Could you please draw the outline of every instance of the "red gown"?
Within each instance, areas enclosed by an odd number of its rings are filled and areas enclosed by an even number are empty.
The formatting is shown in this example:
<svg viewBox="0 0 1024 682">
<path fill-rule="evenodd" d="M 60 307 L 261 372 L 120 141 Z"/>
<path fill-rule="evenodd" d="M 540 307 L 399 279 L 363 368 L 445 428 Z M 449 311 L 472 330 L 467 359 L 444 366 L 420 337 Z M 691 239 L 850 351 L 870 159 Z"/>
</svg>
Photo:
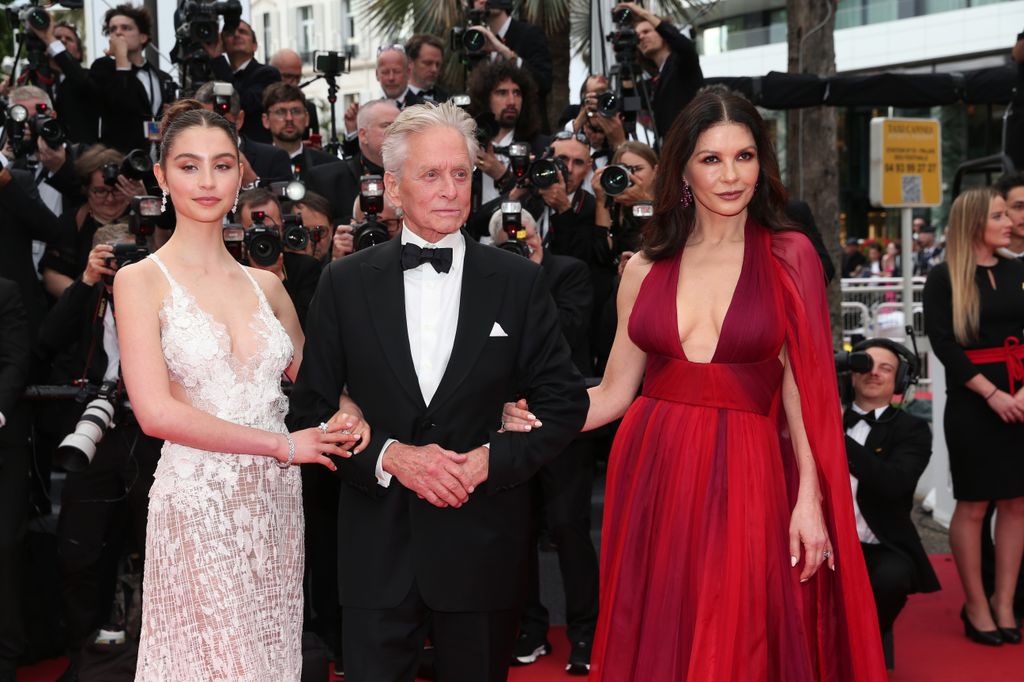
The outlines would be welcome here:
<svg viewBox="0 0 1024 682">
<path fill-rule="evenodd" d="M 832 354 L 831 336 L 820 260 L 805 236 L 794 232 L 775 233 L 748 221 L 741 274 L 711 363 L 691 363 L 686 359 L 678 335 L 676 296 L 681 255 L 656 262 L 643 282 L 629 321 L 629 337 L 648 355 L 643 390 L 623 419 L 610 457 L 602 539 L 600 613 L 590 679 L 611 682 L 886 681 L 873 598 L 856 533 Z M 788 536 L 790 513 L 797 489 L 796 463 L 786 432 L 780 390 L 784 371 L 778 357 L 785 342 L 800 392 L 804 422 L 818 468 L 827 527 L 836 555 L 835 573 L 824 564 L 810 582 L 799 584 L 801 564 L 791 568 Z"/>
</svg>

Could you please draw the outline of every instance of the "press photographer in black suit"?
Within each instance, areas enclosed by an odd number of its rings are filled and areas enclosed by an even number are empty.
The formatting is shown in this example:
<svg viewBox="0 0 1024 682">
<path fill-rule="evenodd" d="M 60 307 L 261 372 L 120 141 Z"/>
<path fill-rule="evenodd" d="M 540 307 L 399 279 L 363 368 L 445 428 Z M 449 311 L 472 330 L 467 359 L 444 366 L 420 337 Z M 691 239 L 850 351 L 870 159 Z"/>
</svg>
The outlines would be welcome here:
<svg viewBox="0 0 1024 682">
<path fill-rule="evenodd" d="M 276 68 L 261 63 L 255 59 L 258 45 L 252 26 L 243 19 L 234 31 L 223 31 L 219 41 L 205 47 L 212 59 L 211 66 L 217 80 L 232 83 L 239 94 L 242 108 L 246 112 L 241 132 L 243 136 L 262 143 L 271 144 L 271 133 L 262 125 L 262 116 L 264 112 L 263 93 L 268 86 L 281 80 L 280 74 Z"/>
<path fill-rule="evenodd" d="M 938 591 L 940 586 L 910 516 L 917 483 L 931 456 L 931 432 L 927 422 L 891 405 L 894 393 L 904 393 L 910 376 L 918 371 L 911 363 L 918 360 L 907 349 L 886 339 L 869 339 L 854 347 L 870 354 L 874 364 L 870 372 L 852 373 L 853 402 L 844 415 L 847 454 L 854 496 L 856 522 L 870 581 L 873 589 L 883 641 L 891 635 L 893 624 L 911 594 Z M 887 666 L 892 669 L 891 648 L 886 647 Z"/>
<path fill-rule="evenodd" d="M 304 145 L 303 140 L 309 121 L 304 93 L 298 88 L 284 83 L 274 83 L 267 87 L 263 96 L 263 105 L 262 124 L 270 133 L 273 145 L 285 151 L 289 156 L 293 178 L 305 182 L 312 167 L 320 165 L 341 162 L 338 158 L 327 153 Z"/>
<path fill-rule="evenodd" d="M 90 76 L 100 99 L 101 134 L 100 141 L 125 153 L 135 149 L 149 149 L 157 135 L 147 136 L 146 124 L 158 121 L 164 102 L 163 93 L 174 85 L 171 76 L 146 60 L 144 52 L 150 41 L 152 18 L 146 8 L 123 4 L 108 10 L 104 17 L 104 33 L 110 41 L 106 56 L 95 60 L 90 68 Z"/>
<path fill-rule="evenodd" d="M 90 144 L 97 141 L 99 130 L 99 113 L 96 106 L 98 95 L 88 73 L 82 66 L 84 53 L 81 40 L 74 25 L 63 22 L 54 23 L 51 18 L 50 24 L 43 30 L 28 24 L 28 29 L 46 45 L 51 67 L 58 75 L 58 80 L 51 88 L 51 94 L 57 109 L 61 112 L 61 119 L 70 140 L 77 143 Z"/>
<path fill-rule="evenodd" d="M 409 64 L 408 90 L 421 101 L 429 101 L 437 103 L 447 101 L 449 93 L 437 86 L 444 57 L 444 42 L 439 38 L 431 34 L 421 33 L 412 35 L 405 43 L 405 51 Z"/>
</svg>

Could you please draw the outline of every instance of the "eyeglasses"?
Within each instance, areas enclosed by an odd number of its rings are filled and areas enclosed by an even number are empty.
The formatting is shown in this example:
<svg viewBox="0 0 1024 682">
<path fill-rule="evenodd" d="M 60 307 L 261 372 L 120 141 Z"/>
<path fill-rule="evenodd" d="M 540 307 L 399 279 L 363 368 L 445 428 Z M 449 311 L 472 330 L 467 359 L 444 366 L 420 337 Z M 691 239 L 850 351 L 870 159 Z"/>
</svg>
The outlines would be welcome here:
<svg viewBox="0 0 1024 682">
<path fill-rule="evenodd" d="M 291 108 L 277 108 L 269 110 L 268 113 L 275 118 L 284 119 L 290 115 L 293 118 L 299 118 L 307 113 L 305 107 L 293 107 Z"/>
<path fill-rule="evenodd" d="M 114 198 L 118 189 L 110 187 L 93 187 L 89 189 L 89 193 L 94 197 L 98 199 L 109 198 Z"/>
<path fill-rule="evenodd" d="M 579 142 L 586 145 L 588 148 L 591 146 L 589 138 L 581 131 L 573 132 L 564 130 L 557 133 L 554 138 L 556 140 L 570 140 L 574 139 Z"/>
<path fill-rule="evenodd" d="M 405 48 L 403 44 L 394 43 L 396 44 L 384 45 L 377 47 L 377 55 L 379 56 L 384 52 L 392 50 L 405 54 Z"/>
</svg>

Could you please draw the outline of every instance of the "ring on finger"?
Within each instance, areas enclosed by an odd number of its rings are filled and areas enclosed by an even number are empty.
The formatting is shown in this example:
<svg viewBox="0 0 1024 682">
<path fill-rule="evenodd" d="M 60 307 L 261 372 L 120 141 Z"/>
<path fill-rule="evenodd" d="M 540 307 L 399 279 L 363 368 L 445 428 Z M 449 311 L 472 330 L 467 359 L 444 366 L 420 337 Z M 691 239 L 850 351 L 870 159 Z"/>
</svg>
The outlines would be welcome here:
<svg viewBox="0 0 1024 682">
<path fill-rule="evenodd" d="M 829 559 L 832 555 L 832 551 L 828 549 L 825 549 L 822 553 L 823 559 Z"/>
<path fill-rule="evenodd" d="M 322 432 L 320 433 L 326 434 L 328 433 L 329 427 L 327 423 L 326 422 L 322 422 L 318 425 L 318 429 Z"/>
</svg>

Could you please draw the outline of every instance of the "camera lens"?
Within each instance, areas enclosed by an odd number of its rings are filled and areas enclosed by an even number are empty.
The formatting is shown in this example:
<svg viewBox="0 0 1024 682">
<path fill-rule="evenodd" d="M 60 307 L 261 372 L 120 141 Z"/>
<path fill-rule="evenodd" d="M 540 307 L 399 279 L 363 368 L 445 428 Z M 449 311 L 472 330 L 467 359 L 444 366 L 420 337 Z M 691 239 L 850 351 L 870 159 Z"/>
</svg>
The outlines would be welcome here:
<svg viewBox="0 0 1024 682">
<path fill-rule="evenodd" d="M 466 31 L 463 35 L 462 40 L 463 46 L 468 53 L 474 54 L 482 51 L 486 43 L 486 39 L 482 33 L 478 31 Z"/>
<path fill-rule="evenodd" d="M 307 232 L 304 227 L 292 226 L 285 231 L 284 238 L 285 245 L 290 249 L 300 251 L 305 249 L 309 241 Z"/>
<path fill-rule="evenodd" d="M 601 94 L 597 98 L 596 109 L 599 114 L 611 117 L 618 109 L 618 100 L 616 96 L 613 92 L 606 92 Z"/>
<path fill-rule="evenodd" d="M 274 264 L 277 260 L 281 252 L 281 244 L 279 239 L 275 235 L 268 233 L 261 233 L 250 238 L 248 245 L 248 250 L 249 256 L 253 263 L 263 266 L 269 266 Z"/>
<path fill-rule="evenodd" d="M 531 166 L 529 175 L 530 180 L 534 187 L 541 189 L 550 187 L 561 180 L 556 164 L 551 159 L 541 159 L 534 162 Z"/>
<path fill-rule="evenodd" d="M 628 170 L 622 165 L 615 164 L 607 166 L 601 174 L 600 183 L 605 193 L 610 196 L 616 196 L 622 194 L 632 183 L 630 180 Z"/>
</svg>

